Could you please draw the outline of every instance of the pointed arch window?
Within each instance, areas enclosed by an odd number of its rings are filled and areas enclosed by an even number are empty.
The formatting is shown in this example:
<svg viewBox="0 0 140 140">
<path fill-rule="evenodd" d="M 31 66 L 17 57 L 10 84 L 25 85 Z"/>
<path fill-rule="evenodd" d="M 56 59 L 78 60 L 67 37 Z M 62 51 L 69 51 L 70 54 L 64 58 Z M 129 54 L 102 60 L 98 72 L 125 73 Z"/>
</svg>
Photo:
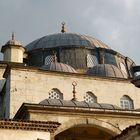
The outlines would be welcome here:
<svg viewBox="0 0 140 140">
<path fill-rule="evenodd" d="M 85 96 L 84 97 L 84 101 L 88 103 L 96 103 L 97 101 L 97 97 L 91 92 L 87 92 Z"/>
<path fill-rule="evenodd" d="M 123 109 L 134 109 L 133 101 L 129 96 L 125 95 L 123 96 L 122 96 L 120 100 L 120 104 Z"/>
<path fill-rule="evenodd" d="M 63 93 L 59 92 L 61 91 L 57 89 L 56 88 L 52 89 L 49 93 L 49 97 L 47 98 L 52 99 L 61 99 L 62 101 L 63 97 Z"/>
</svg>

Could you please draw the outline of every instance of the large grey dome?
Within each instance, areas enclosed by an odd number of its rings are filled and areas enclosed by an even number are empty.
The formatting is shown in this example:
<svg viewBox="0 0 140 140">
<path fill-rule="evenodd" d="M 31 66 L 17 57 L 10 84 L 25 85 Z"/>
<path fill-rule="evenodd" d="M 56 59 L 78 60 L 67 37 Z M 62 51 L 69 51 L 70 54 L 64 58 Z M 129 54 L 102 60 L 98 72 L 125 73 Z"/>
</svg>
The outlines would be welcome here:
<svg viewBox="0 0 140 140">
<path fill-rule="evenodd" d="M 49 63 L 52 62 L 53 53 L 55 52 L 57 57 L 58 62 L 65 64 L 67 64 L 73 68 L 79 73 L 84 73 L 88 70 L 87 69 L 91 68 L 96 65 L 101 64 L 109 64 L 114 65 L 119 69 L 120 69 L 125 72 L 128 77 L 132 76 L 130 71 L 131 67 L 134 63 L 130 58 L 126 57 L 119 53 L 113 50 L 101 41 L 90 36 L 73 33 L 55 33 L 57 34 L 53 34 L 45 36 L 34 41 L 30 43 L 26 46 L 26 52 L 28 56 L 26 61 L 28 65 L 33 66 L 38 66 L 40 67 Z"/>
<path fill-rule="evenodd" d="M 95 66 L 87 71 L 87 74 L 92 75 L 102 76 L 109 77 L 123 78 L 127 78 L 127 75 L 118 68 L 116 66 L 109 64 L 99 64 Z"/>
<path fill-rule="evenodd" d="M 72 33 L 58 33 L 56 34 L 48 35 L 38 39 L 32 42 L 26 46 L 27 52 L 32 50 L 39 49 L 52 48 L 66 46 L 64 47 L 72 46 L 74 46 L 72 45 L 79 47 L 77 46 L 82 46 L 90 49 L 97 48 L 105 48 L 109 49 L 109 47 L 101 41 L 89 36 L 85 35 L 78 34 Z"/>
<path fill-rule="evenodd" d="M 55 62 L 51 62 L 51 63 L 47 65 L 44 65 L 40 68 L 44 70 L 57 71 L 64 72 L 77 73 L 75 69 L 70 66 L 66 64 Z"/>
</svg>

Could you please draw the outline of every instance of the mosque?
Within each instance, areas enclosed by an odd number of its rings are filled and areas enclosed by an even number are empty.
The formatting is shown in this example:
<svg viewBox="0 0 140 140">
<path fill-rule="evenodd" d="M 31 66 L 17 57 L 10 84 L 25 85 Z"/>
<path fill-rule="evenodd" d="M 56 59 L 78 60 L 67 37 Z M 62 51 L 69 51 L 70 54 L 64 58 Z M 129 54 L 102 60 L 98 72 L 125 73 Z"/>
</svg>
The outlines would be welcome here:
<svg viewBox="0 0 140 140">
<path fill-rule="evenodd" d="M 61 32 L 45 36 L 35 40 L 24 47 L 20 42 L 16 40 L 14 33 L 12 34 L 12 38 L 2 46 L 1 52 L 3 53 L 3 61 L 0 62 L 0 139 L 3 140 L 60 140 L 140 140 L 140 78 L 138 74 L 140 67 L 135 64 L 133 60 L 112 49 L 101 41 L 90 36 L 73 33 L 69 33 L 65 31 L 65 25 L 63 22 Z"/>
</svg>

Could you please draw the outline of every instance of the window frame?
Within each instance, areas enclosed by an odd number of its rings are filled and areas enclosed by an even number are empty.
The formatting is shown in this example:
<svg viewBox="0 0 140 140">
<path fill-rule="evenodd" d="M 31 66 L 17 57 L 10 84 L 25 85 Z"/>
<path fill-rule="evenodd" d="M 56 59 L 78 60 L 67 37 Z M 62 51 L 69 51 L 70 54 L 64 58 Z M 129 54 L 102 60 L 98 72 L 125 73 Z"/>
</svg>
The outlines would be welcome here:
<svg viewBox="0 0 140 140">
<path fill-rule="evenodd" d="M 92 68 L 93 67 L 99 63 L 96 55 L 91 54 L 87 54 L 86 57 L 86 65 L 88 68 Z"/>
<path fill-rule="evenodd" d="M 48 94 L 48 99 L 58 99 L 63 100 L 63 95 L 62 91 L 61 93 L 59 89 L 55 88 L 54 88 L 50 90 Z"/>
<path fill-rule="evenodd" d="M 44 65 L 47 65 L 51 63 L 52 61 L 53 63 L 53 55 L 49 55 L 45 57 Z"/>
<path fill-rule="evenodd" d="M 134 109 L 134 104 L 132 99 L 127 95 L 123 95 L 120 99 L 120 104 L 121 108 L 130 110 Z"/>
<path fill-rule="evenodd" d="M 97 96 L 95 96 L 95 94 L 93 92 L 90 91 L 86 92 L 86 93 L 84 97 L 84 102 L 89 103 L 97 103 Z"/>
</svg>

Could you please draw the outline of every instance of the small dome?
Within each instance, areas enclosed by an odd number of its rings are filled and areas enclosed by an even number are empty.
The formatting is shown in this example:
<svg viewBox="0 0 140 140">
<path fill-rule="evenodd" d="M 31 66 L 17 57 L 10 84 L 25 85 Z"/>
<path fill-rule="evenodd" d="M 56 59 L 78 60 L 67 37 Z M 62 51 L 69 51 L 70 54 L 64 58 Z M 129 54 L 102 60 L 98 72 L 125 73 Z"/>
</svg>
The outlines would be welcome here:
<svg viewBox="0 0 140 140">
<path fill-rule="evenodd" d="M 15 45 L 22 46 L 22 45 L 19 41 L 15 40 L 10 40 L 4 45 Z"/>
<path fill-rule="evenodd" d="M 116 66 L 109 64 L 99 64 L 95 66 L 87 71 L 87 74 L 92 75 L 102 76 L 109 77 L 123 78 L 127 78 L 127 75 L 118 68 Z"/>
<path fill-rule="evenodd" d="M 22 45 L 19 41 L 15 40 L 15 36 L 13 32 L 12 35 L 12 39 L 8 41 L 5 45 L 13 45 L 22 46 Z"/>
<path fill-rule="evenodd" d="M 51 62 L 51 63 L 47 65 L 44 65 L 40 68 L 44 70 L 57 71 L 64 72 L 77 73 L 75 69 L 70 66 L 66 64 L 55 62 Z"/>
</svg>

